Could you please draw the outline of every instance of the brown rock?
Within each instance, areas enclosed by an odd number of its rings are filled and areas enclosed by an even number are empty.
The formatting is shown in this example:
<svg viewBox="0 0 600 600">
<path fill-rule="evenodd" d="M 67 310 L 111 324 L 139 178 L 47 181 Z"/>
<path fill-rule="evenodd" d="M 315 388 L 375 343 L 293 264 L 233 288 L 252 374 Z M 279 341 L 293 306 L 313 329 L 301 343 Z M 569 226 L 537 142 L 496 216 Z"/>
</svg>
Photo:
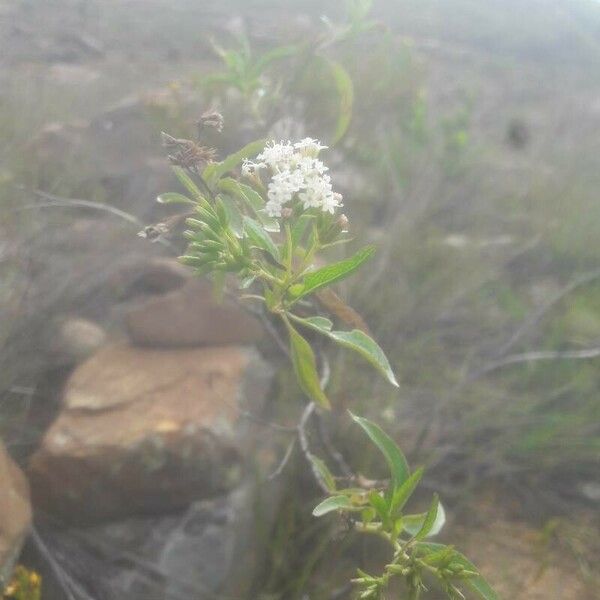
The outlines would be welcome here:
<svg viewBox="0 0 600 600">
<path fill-rule="evenodd" d="M 75 317 L 70 317 L 61 321 L 57 326 L 50 344 L 51 355 L 48 361 L 54 365 L 69 366 L 78 364 L 90 356 L 106 342 L 106 333 L 99 325 L 86 319 Z"/>
<path fill-rule="evenodd" d="M 21 470 L 10 457 L 0 442 L 0 588 L 3 581 L 8 580 L 11 572 L 31 523 L 31 510 L 29 496 L 29 489 L 27 481 Z"/>
<path fill-rule="evenodd" d="M 126 324 L 130 337 L 134 343 L 141 346 L 170 347 L 234 344 L 249 344 L 259 341 L 263 334 L 263 329 L 257 320 L 229 301 L 218 302 L 215 298 L 211 283 L 205 280 L 192 279 L 182 287 L 165 295 L 150 299 L 132 308 L 126 317 Z"/>
<path fill-rule="evenodd" d="M 138 258 L 127 263 L 117 270 L 111 277 L 109 283 L 121 298 L 133 298 L 150 294 L 163 294 L 182 287 L 191 277 L 192 271 L 174 259 L 165 257 L 152 257 L 142 259 Z"/>
<path fill-rule="evenodd" d="M 259 411 L 268 389 L 270 371 L 254 351 L 238 347 L 224 347 L 205 349 L 149 350 L 119 344 L 106 347 L 75 370 L 65 388 L 63 410 L 47 432 L 39 449 L 31 459 L 29 470 L 35 505 L 76 521 L 95 520 L 118 516 L 179 509 L 199 498 L 210 497 L 229 489 L 237 481 L 245 454 L 253 443 L 244 432 L 248 420 L 238 418 L 238 401 Z"/>
</svg>

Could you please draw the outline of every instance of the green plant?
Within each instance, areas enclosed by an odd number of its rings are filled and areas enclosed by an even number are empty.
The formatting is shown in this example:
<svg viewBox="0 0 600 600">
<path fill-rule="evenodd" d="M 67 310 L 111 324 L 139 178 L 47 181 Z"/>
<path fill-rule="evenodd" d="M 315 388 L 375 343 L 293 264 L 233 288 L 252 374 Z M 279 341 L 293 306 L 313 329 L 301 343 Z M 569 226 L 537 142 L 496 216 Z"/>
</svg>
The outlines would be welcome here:
<svg viewBox="0 0 600 600">
<path fill-rule="evenodd" d="M 361 598 L 383 598 L 391 579 L 400 578 L 405 582 L 411 600 L 420 597 L 426 576 L 433 575 L 450 598 L 462 598 L 458 585 L 464 581 L 487 600 L 496 596 L 469 561 L 451 547 L 425 542 L 425 538 L 438 532 L 445 521 L 444 511 L 436 495 L 429 510 L 421 515 L 405 515 L 403 509 L 423 474 L 422 468 L 411 474 L 402 452 L 378 426 L 360 417 L 352 416 L 386 458 L 391 474 L 389 483 L 339 489 L 326 464 L 311 453 L 304 430 L 312 412 L 331 409 L 324 376 L 319 372 L 317 356 L 307 334 L 316 334 L 361 355 L 394 386 L 399 386 L 385 353 L 362 327 L 350 331 L 334 329 L 333 322 L 318 311 L 313 299 L 335 283 L 351 276 L 373 256 L 375 250 L 371 245 L 361 249 L 348 258 L 331 262 L 321 257 L 324 250 L 350 242 L 347 231 L 348 219 L 340 212 L 342 196 L 335 192 L 319 153 L 326 147 L 310 137 L 295 143 L 255 141 L 220 162 L 213 162 L 215 151 L 190 140 L 179 140 L 162 134 L 177 176 L 188 194 L 168 193 L 158 197 L 160 203 L 186 205 L 190 210 L 181 216 L 188 228 L 182 233 L 189 243 L 181 261 L 200 275 L 210 275 L 219 289 L 225 289 L 227 274 L 233 275 L 239 300 L 255 303 L 286 332 L 289 356 L 299 385 L 309 401 L 298 428 L 301 446 L 321 487 L 330 494 L 313 512 L 318 517 L 333 511 L 360 515 L 355 528 L 381 536 L 393 546 L 393 558 L 379 577 L 362 573 L 354 580 Z M 142 236 L 158 238 L 170 229 L 164 223 L 142 231 Z M 205 125 L 220 126 L 221 120 L 212 115 Z M 236 175 L 241 165 L 241 177 Z"/>
<path fill-rule="evenodd" d="M 208 93 L 211 104 L 231 104 L 233 91 L 242 102 L 234 108 L 236 113 L 249 113 L 253 121 L 259 124 L 272 123 L 286 114 L 287 102 L 305 104 L 303 120 L 310 117 L 318 119 L 318 115 L 309 115 L 311 106 L 315 104 L 313 95 L 318 96 L 319 112 L 331 113 L 335 124 L 331 136 L 331 143 L 336 143 L 344 136 L 350 124 L 354 100 L 354 88 L 352 79 L 343 62 L 332 57 L 331 49 L 353 41 L 360 35 L 374 29 L 378 24 L 368 18 L 373 0 L 347 0 L 345 20 L 336 24 L 323 17 L 321 25 L 309 38 L 290 44 L 275 45 L 263 51 L 253 46 L 248 36 L 244 33 L 236 34 L 234 43 L 226 48 L 212 41 L 212 48 L 221 61 L 220 69 L 195 79 L 197 86 Z"/>
<path fill-rule="evenodd" d="M 253 50 L 248 39 L 245 35 L 239 35 L 236 47 L 224 48 L 213 42 L 212 46 L 214 51 L 222 62 L 222 70 L 197 78 L 198 85 L 215 93 L 232 88 L 238 91 L 246 102 L 251 106 L 256 117 L 260 112 L 262 99 L 270 94 L 265 94 L 265 86 L 269 87 L 268 74 L 272 66 L 278 61 L 296 54 L 299 49 L 295 46 L 279 46 L 260 54 Z"/>
<path fill-rule="evenodd" d="M 404 508 L 423 476 L 423 467 L 411 473 L 407 461 L 399 448 L 387 434 L 376 424 L 364 418 L 352 415 L 353 419 L 364 431 L 384 456 L 390 471 L 390 480 L 384 484 L 372 481 L 361 487 L 338 489 L 336 482 L 323 463 L 318 462 L 331 494 L 314 509 L 313 514 L 318 517 L 333 511 L 353 517 L 353 526 L 357 531 L 379 536 L 389 543 L 393 552 L 391 561 L 385 565 L 383 574 L 374 576 L 359 570 L 358 577 L 352 581 L 360 590 L 359 599 L 382 599 L 394 579 L 399 579 L 404 585 L 410 599 L 418 599 L 426 589 L 425 582 L 432 578 L 451 599 L 465 598 L 459 587 L 466 586 L 486 600 L 497 598 L 494 591 L 478 572 L 475 566 L 459 552 L 451 546 L 425 541 L 440 532 L 445 522 L 445 510 L 435 494 L 428 510 L 420 514 L 405 514 Z"/>
</svg>

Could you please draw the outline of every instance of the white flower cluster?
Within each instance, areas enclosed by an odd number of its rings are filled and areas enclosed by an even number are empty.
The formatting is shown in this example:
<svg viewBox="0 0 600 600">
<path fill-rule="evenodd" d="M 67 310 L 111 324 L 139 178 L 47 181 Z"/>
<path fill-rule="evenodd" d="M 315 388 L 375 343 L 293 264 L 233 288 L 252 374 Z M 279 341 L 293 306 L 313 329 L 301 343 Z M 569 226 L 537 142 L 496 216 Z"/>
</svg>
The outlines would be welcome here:
<svg viewBox="0 0 600 600">
<path fill-rule="evenodd" d="M 262 153 L 257 156 L 255 161 L 245 161 L 241 171 L 247 176 L 259 173 L 261 169 L 271 169 L 271 180 L 268 184 L 266 210 L 271 217 L 281 217 L 283 207 L 297 197 L 305 209 L 316 208 L 333 214 L 336 208 L 341 206 L 342 195 L 333 191 L 330 176 L 326 173 L 328 169 L 318 157 L 319 152 L 326 148 L 317 140 L 306 138 L 297 143 L 285 142 L 267 144 Z"/>
</svg>

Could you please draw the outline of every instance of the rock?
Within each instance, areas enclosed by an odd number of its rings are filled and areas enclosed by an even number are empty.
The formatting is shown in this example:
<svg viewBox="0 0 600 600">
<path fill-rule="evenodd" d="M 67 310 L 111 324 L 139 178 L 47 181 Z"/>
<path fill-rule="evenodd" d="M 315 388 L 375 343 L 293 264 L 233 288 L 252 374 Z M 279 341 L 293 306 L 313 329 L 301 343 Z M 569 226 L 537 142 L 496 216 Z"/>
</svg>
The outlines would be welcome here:
<svg viewBox="0 0 600 600">
<path fill-rule="evenodd" d="M 116 289 L 119 298 L 130 298 L 152 294 L 163 294 L 181 287 L 190 279 L 191 270 L 183 265 L 175 259 L 163 257 L 155 257 L 151 258 L 138 258 L 121 267 L 111 278 L 110 285 Z"/>
<path fill-rule="evenodd" d="M 171 347 L 230 344 L 251 344 L 259 341 L 264 333 L 259 321 L 228 300 L 218 302 L 215 298 L 211 283 L 206 280 L 192 279 L 184 286 L 168 294 L 149 299 L 130 310 L 126 317 L 126 326 L 132 342 L 140 346 Z"/>
<path fill-rule="evenodd" d="M 15 562 L 19 554 L 31 523 L 31 510 L 28 483 L 23 473 L 10 457 L 0 442 L 0 480 L 1 484 L 0 495 L 0 588 L 3 581 L 8 581 Z"/>
<path fill-rule="evenodd" d="M 204 349 L 154 350 L 134 348 L 126 344 L 114 344 L 104 348 L 76 369 L 66 384 L 62 411 L 46 433 L 39 449 L 31 458 L 29 471 L 35 505 L 73 521 L 92 521 L 133 514 L 144 514 L 181 509 L 194 500 L 210 497 L 233 488 L 243 470 L 244 458 L 254 446 L 255 440 L 248 432 L 248 420 L 240 418 L 238 404 L 242 403 L 249 410 L 259 412 L 268 392 L 272 372 L 255 351 L 239 347 L 223 347 Z"/>
<path fill-rule="evenodd" d="M 195 502 L 182 511 L 166 515 L 134 516 L 91 526 L 63 528 L 40 523 L 37 530 L 58 559 L 64 561 L 64 568 L 91 597 L 114 598 L 127 598 L 131 600 L 194 598 L 200 600 L 212 600 L 216 598 L 251 598 L 253 586 L 266 559 L 269 534 L 275 521 L 283 489 L 283 481 L 266 482 L 255 479 L 245 481 L 233 491 L 208 500 Z M 52 575 L 48 574 L 44 581 L 50 584 Z"/>
<path fill-rule="evenodd" d="M 106 333 L 99 325 L 86 319 L 74 317 L 70 317 L 62 321 L 58 326 L 50 343 L 51 351 L 50 362 L 56 366 L 72 366 L 80 363 L 90 356 L 106 342 Z"/>
</svg>

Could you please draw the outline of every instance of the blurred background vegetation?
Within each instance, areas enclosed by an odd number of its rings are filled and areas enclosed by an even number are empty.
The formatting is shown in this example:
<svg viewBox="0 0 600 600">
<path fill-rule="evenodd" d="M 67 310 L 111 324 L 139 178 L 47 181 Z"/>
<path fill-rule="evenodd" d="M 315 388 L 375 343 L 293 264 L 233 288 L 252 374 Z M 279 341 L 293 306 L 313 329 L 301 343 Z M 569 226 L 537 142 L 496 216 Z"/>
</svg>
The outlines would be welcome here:
<svg viewBox="0 0 600 600">
<path fill-rule="evenodd" d="M 217 107 L 226 118 L 223 136 L 211 140 L 223 154 L 266 134 L 278 138 L 317 137 L 330 145 L 329 164 L 357 240 L 371 239 L 378 247 L 378 256 L 357 282 L 341 290 L 344 298 L 365 318 L 400 378 L 401 392 L 391 391 L 350 355 L 341 352 L 333 361 L 331 397 L 340 419 L 332 419 L 335 444 L 363 473 L 377 471 L 377 455 L 368 454 L 344 414 L 346 407 L 382 424 L 400 443 L 412 463 L 427 465 L 426 488 L 439 490 L 449 506 L 453 525 L 476 550 L 470 557 L 485 564 L 499 539 L 531 536 L 541 570 L 550 548 L 561 547 L 571 573 L 593 585 L 592 554 L 597 551 L 600 435 L 600 4 L 589 0 L 546 2 L 539 0 L 375 0 L 372 6 L 358 1 L 194 1 L 0 0 L 0 168 L 1 376 L 0 433 L 15 458 L 25 461 L 56 410 L 56 390 L 67 369 L 55 362 L 55 323 L 69 313 L 110 325 L 114 271 L 126 256 L 169 253 L 163 247 L 143 245 L 134 233 L 166 214 L 153 201 L 168 180 L 160 148 L 160 131 L 193 138 L 195 119 L 208 107 Z M 318 494 L 297 464 L 297 489 L 289 490 L 277 521 L 260 587 L 262 598 L 332 598 L 355 562 L 356 548 L 342 541 L 332 549 L 330 539 L 339 535 L 335 524 L 312 521 L 309 507 Z M 511 567 L 506 567 L 505 597 L 522 597 Z M 124 211 L 130 220 L 76 203 L 74 198 Z M 467 538 L 472 531 L 489 531 L 494 541 Z M 515 519 L 528 524 L 528 534 L 509 525 Z M 290 396 L 282 373 L 280 394 Z"/>
</svg>

